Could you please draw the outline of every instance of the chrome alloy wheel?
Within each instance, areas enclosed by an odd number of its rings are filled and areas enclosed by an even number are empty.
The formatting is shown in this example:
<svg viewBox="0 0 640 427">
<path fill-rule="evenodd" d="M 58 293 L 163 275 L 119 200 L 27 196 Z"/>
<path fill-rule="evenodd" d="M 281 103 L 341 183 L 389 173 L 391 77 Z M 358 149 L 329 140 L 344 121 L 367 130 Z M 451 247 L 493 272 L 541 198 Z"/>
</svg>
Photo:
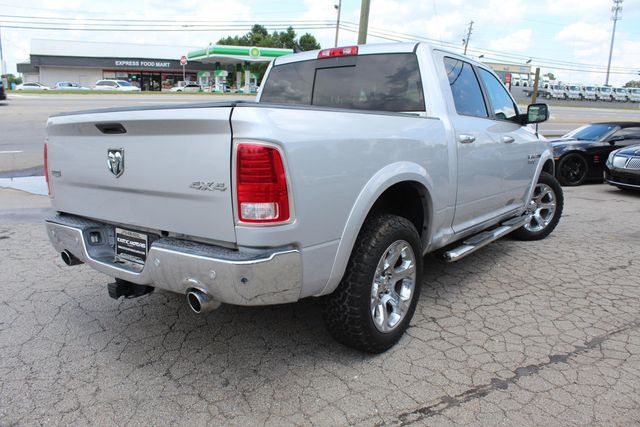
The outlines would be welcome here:
<svg viewBox="0 0 640 427">
<path fill-rule="evenodd" d="M 526 213 L 531 216 L 530 221 L 524 225 L 525 229 L 531 232 L 538 232 L 544 230 L 551 222 L 554 216 L 556 209 L 556 197 L 552 188 L 548 184 L 538 183 L 535 188 L 531 199 L 527 207 Z"/>
<path fill-rule="evenodd" d="M 416 261 L 414 252 L 410 244 L 403 240 L 397 240 L 388 247 L 383 254 L 377 266 L 371 289 L 371 312 L 373 323 L 380 332 L 390 332 L 397 327 L 408 312 L 416 283 Z"/>
</svg>

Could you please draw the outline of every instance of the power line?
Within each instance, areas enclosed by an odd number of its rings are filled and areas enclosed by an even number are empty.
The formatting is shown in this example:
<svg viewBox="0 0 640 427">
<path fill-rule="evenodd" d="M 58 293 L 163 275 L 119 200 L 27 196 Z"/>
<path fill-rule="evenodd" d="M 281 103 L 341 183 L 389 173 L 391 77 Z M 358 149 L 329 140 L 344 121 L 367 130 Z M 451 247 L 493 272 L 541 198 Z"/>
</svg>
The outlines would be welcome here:
<svg viewBox="0 0 640 427">
<path fill-rule="evenodd" d="M 474 48 L 471 47 L 467 50 L 481 54 L 489 53 L 497 57 L 507 58 L 511 60 L 527 60 L 531 59 L 540 64 L 549 67 L 554 66 L 557 64 L 569 66 L 578 66 L 586 68 L 604 69 L 603 65 L 581 63 L 577 63 L 572 61 L 568 61 L 507 53 L 478 47 Z M 422 36 L 397 32 L 398 31 L 382 30 L 377 28 L 371 27 L 374 31 L 370 31 L 370 35 L 380 38 L 393 41 L 426 41 L 430 43 L 455 49 L 459 49 L 458 43 L 445 42 Z M 621 70 L 637 72 L 637 68 L 633 67 L 614 67 L 618 70 Z M 358 25 L 351 22 L 342 21 L 344 25 L 350 25 L 353 27 Z"/>
</svg>

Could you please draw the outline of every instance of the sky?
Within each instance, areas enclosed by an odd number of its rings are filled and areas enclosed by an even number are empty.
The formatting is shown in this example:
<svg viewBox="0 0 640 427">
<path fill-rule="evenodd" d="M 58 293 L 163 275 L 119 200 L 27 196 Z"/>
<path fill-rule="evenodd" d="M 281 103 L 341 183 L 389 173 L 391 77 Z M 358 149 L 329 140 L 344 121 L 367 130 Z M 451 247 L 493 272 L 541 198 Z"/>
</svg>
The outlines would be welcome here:
<svg viewBox="0 0 640 427">
<path fill-rule="evenodd" d="M 523 64 L 530 59 L 533 66 L 541 66 L 542 73 L 551 72 L 561 81 L 589 84 L 604 84 L 612 28 L 611 13 L 612 0 L 371 0 L 368 43 L 391 43 L 393 39 L 417 37 L 433 40 L 434 44 L 444 43 L 449 50 L 460 52 L 469 22 L 474 21 L 468 52 L 471 57 Z M 79 28 L 91 24 L 93 19 L 120 19 L 202 21 L 246 21 L 260 23 L 271 21 L 290 22 L 299 34 L 308 32 L 316 36 L 322 47 L 333 47 L 336 28 L 304 29 L 297 21 L 320 21 L 335 22 L 337 15 L 334 6 L 339 0 L 174 0 L 170 2 L 149 0 L 126 1 L 122 0 L 99 1 L 95 0 L 24 0 L 19 2 L 0 0 L 0 23 L 3 53 L 8 72 L 16 73 L 16 63 L 29 60 L 30 39 L 105 41 L 201 47 L 228 35 L 244 34 L 247 30 L 178 32 L 70 31 L 7 28 L 11 21 L 33 22 L 35 17 L 58 17 Z M 640 76 L 640 0 L 625 0 L 617 26 L 610 84 L 621 85 Z M 359 20 L 361 0 L 342 0 L 341 20 L 353 29 Z M 339 33 L 339 45 L 356 44 L 357 33 L 342 28 Z M 22 16 L 29 18 L 8 18 L 7 15 Z"/>
</svg>

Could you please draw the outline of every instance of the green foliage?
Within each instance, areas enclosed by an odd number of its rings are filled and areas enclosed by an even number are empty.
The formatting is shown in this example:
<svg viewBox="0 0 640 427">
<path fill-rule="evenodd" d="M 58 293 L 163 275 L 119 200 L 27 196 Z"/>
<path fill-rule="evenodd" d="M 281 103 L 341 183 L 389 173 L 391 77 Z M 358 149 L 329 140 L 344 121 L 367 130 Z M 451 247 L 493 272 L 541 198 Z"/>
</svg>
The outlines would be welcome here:
<svg viewBox="0 0 640 427">
<path fill-rule="evenodd" d="M 22 83 L 22 78 L 20 77 L 15 76 L 12 74 L 6 74 L 5 77 L 6 77 L 9 84 L 14 83 L 17 85 Z"/>
<path fill-rule="evenodd" d="M 640 80 L 632 80 L 626 83 L 625 83 L 624 87 L 627 87 L 640 88 Z"/>
<path fill-rule="evenodd" d="M 288 27 L 287 30 L 281 32 L 275 31 L 270 34 L 263 25 L 255 24 L 249 32 L 241 36 L 230 36 L 220 39 L 217 44 L 223 45 L 250 46 L 280 48 L 284 48 L 293 49 L 297 51 L 311 50 L 321 48 L 314 36 L 308 33 L 302 35 L 298 41 L 296 38 L 296 33 L 292 27 Z"/>
</svg>

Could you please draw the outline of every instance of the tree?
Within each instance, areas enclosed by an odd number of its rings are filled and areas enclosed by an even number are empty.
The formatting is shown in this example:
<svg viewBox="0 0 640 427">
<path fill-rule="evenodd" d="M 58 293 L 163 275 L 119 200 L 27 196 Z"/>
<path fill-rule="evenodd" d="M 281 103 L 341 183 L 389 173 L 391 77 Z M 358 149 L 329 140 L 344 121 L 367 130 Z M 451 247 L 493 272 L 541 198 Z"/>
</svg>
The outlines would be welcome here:
<svg viewBox="0 0 640 427">
<path fill-rule="evenodd" d="M 640 80 L 632 80 L 625 83 L 624 87 L 640 88 Z"/>
<path fill-rule="evenodd" d="M 298 42 L 299 50 L 304 51 L 319 49 L 321 47 L 314 36 L 308 33 L 306 33 L 300 37 Z"/>
<path fill-rule="evenodd" d="M 247 46 L 266 47 L 292 49 L 295 51 L 302 51 L 320 49 L 320 45 L 312 34 L 306 33 L 296 40 L 297 35 L 292 26 L 281 32 L 275 31 L 270 35 L 268 31 L 263 25 L 255 24 L 249 32 L 241 36 L 230 36 L 220 39 L 217 44 L 222 45 Z M 250 64 L 250 71 L 258 76 L 260 82 L 268 65 L 264 63 Z M 235 73 L 231 73 L 230 82 L 235 81 Z"/>
<path fill-rule="evenodd" d="M 11 83 L 15 83 L 17 85 L 22 83 L 22 79 L 21 77 L 17 77 L 12 74 L 7 74 L 3 77 L 6 77 L 7 80 L 9 85 L 11 85 Z"/>
</svg>

